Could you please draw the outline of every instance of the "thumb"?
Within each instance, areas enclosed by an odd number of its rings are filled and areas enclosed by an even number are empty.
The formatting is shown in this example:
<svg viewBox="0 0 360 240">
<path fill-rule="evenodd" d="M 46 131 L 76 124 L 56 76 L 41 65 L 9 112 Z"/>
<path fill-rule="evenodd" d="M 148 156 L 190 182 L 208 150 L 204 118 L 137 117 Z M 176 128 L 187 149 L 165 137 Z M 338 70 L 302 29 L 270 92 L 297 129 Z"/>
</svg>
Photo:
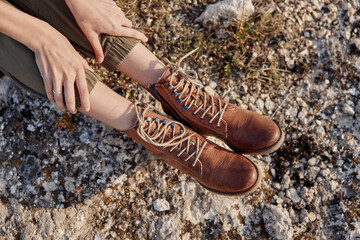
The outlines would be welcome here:
<svg viewBox="0 0 360 240">
<path fill-rule="evenodd" d="M 94 51 L 96 58 L 99 63 L 102 63 L 104 59 L 104 56 L 103 49 L 100 42 L 99 37 L 97 33 L 93 31 L 89 32 L 91 33 L 86 34 L 86 36 L 92 47 Z"/>
</svg>

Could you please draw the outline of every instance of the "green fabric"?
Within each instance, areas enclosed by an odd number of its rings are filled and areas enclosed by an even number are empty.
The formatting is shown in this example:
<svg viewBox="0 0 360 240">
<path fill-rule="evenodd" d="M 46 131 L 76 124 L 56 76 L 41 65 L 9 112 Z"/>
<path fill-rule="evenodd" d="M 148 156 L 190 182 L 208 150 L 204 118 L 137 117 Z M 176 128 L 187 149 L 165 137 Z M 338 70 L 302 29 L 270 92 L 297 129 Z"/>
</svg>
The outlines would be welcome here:
<svg viewBox="0 0 360 240">
<path fill-rule="evenodd" d="M 72 14 L 63 0 L 8 0 L 9 3 L 21 10 L 33 16 L 41 19 L 47 22 L 64 35 L 72 43 L 76 50 L 88 57 L 94 58 L 94 52 L 89 42 L 78 26 Z M 20 86 L 40 97 L 47 99 L 43 81 L 35 61 L 34 53 L 25 46 L 13 39 L 1 33 L 0 34 L 0 70 L 12 78 Z M 114 71 L 118 65 L 122 62 L 130 51 L 139 41 L 135 39 L 124 37 L 118 37 L 101 34 L 99 37 L 103 47 L 105 56 L 103 65 L 110 71 Z M 89 93 L 93 89 L 96 83 L 101 78 L 95 73 L 85 70 Z M 79 95 L 75 86 L 77 107 L 80 107 L 80 102 Z"/>
</svg>

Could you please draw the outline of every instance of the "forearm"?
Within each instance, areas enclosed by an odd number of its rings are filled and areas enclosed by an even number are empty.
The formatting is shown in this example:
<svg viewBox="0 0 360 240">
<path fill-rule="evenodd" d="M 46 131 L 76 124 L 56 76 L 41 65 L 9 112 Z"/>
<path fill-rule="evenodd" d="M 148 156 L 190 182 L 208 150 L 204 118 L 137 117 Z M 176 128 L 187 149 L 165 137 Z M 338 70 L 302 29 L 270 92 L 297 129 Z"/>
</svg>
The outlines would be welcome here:
<svg viewBox="0 0 360 240">
<path fill-rule="evenodd" d="M 0 31 L 28 47 L 33 51 L 35 51 L 41 48 L 43 43 L 47 41 L 52 31 L 57 31 L 50 26 L 50 25 L 43 21 L 27 14 L 1 1 L 0 2 Z"/>
</svg>

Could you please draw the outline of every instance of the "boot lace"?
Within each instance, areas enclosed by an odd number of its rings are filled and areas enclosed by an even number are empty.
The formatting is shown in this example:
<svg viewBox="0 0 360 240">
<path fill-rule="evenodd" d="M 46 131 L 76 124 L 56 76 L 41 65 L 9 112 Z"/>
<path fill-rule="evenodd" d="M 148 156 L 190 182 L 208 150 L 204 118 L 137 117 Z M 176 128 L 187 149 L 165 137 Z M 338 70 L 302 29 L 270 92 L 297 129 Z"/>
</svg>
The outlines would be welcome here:
<svg viewBox="0 0 360 240">
<path fill-rule="evenodd" d="M 166 59 L 165 60 L 171 70 L 171 74 L 169 83 L 168 88 L 173 90 L 173 96 L 178 96 L 177 102 L 180 103 L 184 102 L 183 110 L 186 111 L 192 107 L 193 105 L 197 107 L 193 112 L 195 116 L 199 111 L 203 111 L 200 117 L 201 121 L 208 112 L 212 117 L 209 121 L 210 125 L 218 117 L 216 126 L 220 128 L 220 123 L 226 110 L 228 105 L 226 102 L 222 106 L 221 100 L 217 98 L 217 104 L 214 97 L 201 90 L 198 84 L 194 82 L 198 80 L 198 74 L 193 70 L 185 70 L 186 66 L 182 67 L 181 66 L 182 61 L 193 53 L 198 50 L 198 47 L 181 58 L 176 64 Z M 180 74 L 179 80 L 176 84 L 176 78 L 174 77 L 179 74 Z M 201 98 L 195 98 L 193 94 Z"/>
<path fill-rule="evenodd" d="M 157 117 L 152 119 L 152 118 L 148 116 L 146 118 L 146 113 L 149 108 L 146 104 L 137 103 L 135 108 L 137 116 L 139 122 L 137 130 L 138 135 L 145 141 L 160 148 L 162 150 L 168 147 L 169 148 L 169 152 L 173 152 L 176 148 L 180 149 L 176 156 L 179 157 L 185 152 L 189 156 L 183 161 L 188 162 L 192 158 L 194 158 L 193 167 L 195 167 L 197 163 L 200 164 L 201 173 L 202 175 L 202 164 L 199 158 L 206 145 L 206 140 L 200 146 L 200 139 L 196 136 L 196 142 L 191 141 L 191 139 L 196 133 L 188 134 L 185 127 L 183 124 L 176 122 L 171 122 L 166 119 L 161 120 Z M 195 146 L 195 150 L 191 151 L 191 146 Z M 170 130 L 171 134 L 171 138 L 168 134 Z"/>
</svg>

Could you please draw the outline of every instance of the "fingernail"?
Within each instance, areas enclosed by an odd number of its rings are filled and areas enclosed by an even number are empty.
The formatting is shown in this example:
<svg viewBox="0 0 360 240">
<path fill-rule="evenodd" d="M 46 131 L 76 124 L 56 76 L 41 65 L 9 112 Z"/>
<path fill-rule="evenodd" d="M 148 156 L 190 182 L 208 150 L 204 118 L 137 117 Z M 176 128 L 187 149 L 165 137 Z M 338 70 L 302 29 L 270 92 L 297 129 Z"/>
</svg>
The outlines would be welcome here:
<svg viewBox="0 0 360 240">
<path fill-rule="evenodd" d="M 99 63 L 102 63 L 104 59 L 103 55 L 102 57 L 101 55 L 99 58 Z"/>
</svg>

